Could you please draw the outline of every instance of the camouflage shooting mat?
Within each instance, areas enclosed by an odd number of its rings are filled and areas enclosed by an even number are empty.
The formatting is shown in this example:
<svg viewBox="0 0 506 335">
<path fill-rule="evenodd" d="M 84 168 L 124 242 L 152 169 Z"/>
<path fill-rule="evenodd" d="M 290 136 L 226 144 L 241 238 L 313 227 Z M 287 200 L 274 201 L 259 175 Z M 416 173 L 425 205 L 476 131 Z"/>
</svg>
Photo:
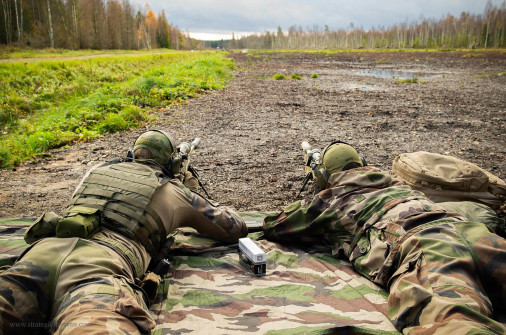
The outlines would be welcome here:
<svg viewBox="0 0 506 335">
<path fill-rule="evenodd" d="M 264 240 L 261 232 L 250 233 L 250 237 L 267 253 L 267 272 L 265 276 L 257 277 L 250 273 L 239 260 L 237 245 L 225 245 L 199 235 L 191 227 L 178 230 L 170 261 L 172 265 L 158 289 L 156 300 L 151 309 L 156 318 L 157 326 L 153 334 L 243 334 L 247 333 L 264 334 L 399 334 L 387 318 L 387 292 L 364 278 L 354 271 L 349 262 L 332 257 L 329 251 L 316 249 L 309 246 L 284 245 Z M 23 239 L 23 232 L 33 219 L 0 219 L 0 265 L 11 264 L 26 246 Z M 266 213 L 254 212 L 242 212 L 249 227 L 259 227 Z"/>
<path fill-rule="evenodd" d="M 24 218 L 20 219 L 0 218 L 0 266 L 12 265 L 18 257 L 25 249 L 28 245 L 24 240 L 23 235 L 28 226 L 36 219 L 34 218 Z"/>
</svg>

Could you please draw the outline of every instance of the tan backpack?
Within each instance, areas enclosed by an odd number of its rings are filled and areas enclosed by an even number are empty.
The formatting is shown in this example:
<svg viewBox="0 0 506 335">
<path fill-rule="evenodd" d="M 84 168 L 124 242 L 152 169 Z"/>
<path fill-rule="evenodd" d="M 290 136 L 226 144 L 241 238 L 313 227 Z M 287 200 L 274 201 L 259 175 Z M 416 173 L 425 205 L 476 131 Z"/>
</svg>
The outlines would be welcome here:
<svg viewBox="0 0 506 335">
<path fill-rule="evenodd" d="M 498 213 L 504 212 L 504 208 L 506 196 L 506 183 L 496 176 L 472 163 L 450 156 L 420 151 L 419 152 L 400 154 L 394 160 L 392 166 L 392 172 L 414 189 L 421 191 L 430 199 L 435 202 L 456 201 L 473 201 L 487 205 Z"/>
</svg>

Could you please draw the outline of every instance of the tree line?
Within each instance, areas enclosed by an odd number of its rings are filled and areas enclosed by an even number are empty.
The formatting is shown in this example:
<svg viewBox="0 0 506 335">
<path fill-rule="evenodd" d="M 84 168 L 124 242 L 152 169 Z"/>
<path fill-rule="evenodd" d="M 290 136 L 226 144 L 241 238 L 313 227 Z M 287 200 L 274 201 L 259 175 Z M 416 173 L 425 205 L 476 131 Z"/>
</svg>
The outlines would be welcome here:
<svg viewBox="0 0 506 335">
<path fill-rule="evenodd" d="M 157 15 L 151 10 L 144 11 L 137 9 L 127 0 L 0 0 L 0 44 L 27 46 L 35 48 L 96 49 L 147 49 L 160 48 L 183 49 L 199 49 L 205 47 L 217 48 L 282 49 L 311 49 L 406 48 L 506 48 L 506 0 L 499 7 L 488 1 L 483 14 L 471 14 L 463 11 L 460 16 L 447 15 L 439 20 L 433 19 L 423 19 L 404 22 L 387 27 L 382 26 L 368 30 L 356 26 L 352 23 L 345 29 L 331 30 L 326 24 L 323 28 L 315 26 L 304 29 L 300 26 L 293 25 L 285 33 L 279 26 L 276 32 L 268 32 L 246 36 L 231 40 L 206 42 L 193 39 L 168 22 L 163 11 Z"/>
<path fill-rule="evenodd" d="M 227 47 L 233 49 L 241 48 L 258 49 L 319 49 L 396 48 L 400 49 L 407 48 L 502 48 L 506 47 L 505 33 L 506 29 L 506 0 L 499 6 L 495 6 L 490 1 L 486 4 L 484 14 L 474 15 L 463 11 L 460 16 L 453 16 L 449 14 L 439 20 L 431 19 L 421 19 L 417 21 L 400 23 L 392 26 L 374 28 L 367 31 L 360 27 L 355 27 L 352 22 L 347 29 L 331 30 L 327 25 L 322 28 L 315 26 L 311 28 L 304 29 L 300 26 L 291 26 L 286 33 L 279 26 L 277 32 L 267 32 L 260 34 L 246 36 L 228 41 Z"/>
<path fill-rule="evenodd" d="M 27 46 L 35 48 L 98 49 L 147 49 L 160 48 L 183 49 L 195 49 L 200 47 L 200 42 L 183 33 L 176 27 L 169 24 L 163 11 L 157 15 L 151 9 L 145 12 L 135 8 L 128 0 L 0 0 L 0 44 Z"/>
</svg>

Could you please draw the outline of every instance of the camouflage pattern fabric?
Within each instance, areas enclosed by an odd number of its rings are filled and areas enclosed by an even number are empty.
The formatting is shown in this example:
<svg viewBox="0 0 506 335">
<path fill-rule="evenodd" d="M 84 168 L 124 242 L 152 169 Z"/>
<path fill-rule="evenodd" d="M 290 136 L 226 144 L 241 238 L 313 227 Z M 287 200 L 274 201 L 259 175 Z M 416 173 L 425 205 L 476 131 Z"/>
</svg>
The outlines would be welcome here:
<svg viewBox="0 0 506 335">
<path fill-rule="evenodd" d="M 245 268 L 238 258 L 237 245 L 225 246 L 201 237 L 189 228 L 181 228 L 177 236 L 178 243 L 173 250 L 172 266 L 159 289 L 155 304 L 151 306 L 151 311 L 156 314 L 156 325 L 153 335 L 194 333 L 201 334 L 332 334 L 399 334 L 387 318 L 387 292 L 358 274 L 347 261 L 342 261 L 330 256 L 327 250 L 304 249 L 295 247 L 288 248 L 277 243 L 261 240 L 256 242 L 267 254 L 267 275 L 262 277 L 256 277 Z M 264 234 L 260 232 L 248 235 L 251 239 L 259 238 Z M 247 222 L 255 219 L 241 213 Z M 192 244 L 191 254 L 186 249 Z"/>
<path fill-rule="evenodd" d="M 430 201 L 421 193 L 375 168 L 366 167 L 333 174 L 330 178 L 326 189 L 316 195 L 311 202 L 299 201 L 285 208 L 281 214 L 266 217 L 264 224 L 266 237 L 274 241 L 303 242 L 329 246 L 335 255 L 342 255 L 351 261 L 355 269 L 365 277 L 389 290 L 388 303 L 388 316 L 399 331 L 416 334 L 504 334 L 506 330 L 501 323 L 494 321 L 492 317 L 503 315 L 506 298 L 506 245 L 505 239 L 489 232 L 483 224 L 465 221 L 459 214 L 446 212 L 442 207 Z"/>
<path fill-rule="evenodd" d="M 58 334 L 69 334 L 80 333 L 84 328 L 88 332 L 103 333 L 104 329 L 110 329 L 117 332 L 138 334 L 148 332 L 156 325 L 144 301 L 142 292 L 135 285 L 130 266 L 123 257 L 110 248 L 93 241 L 77 238 L 46 238 L 32 245 L 19 261 L 0 275 L 0 332 L 7 334 L 25 334 L 29 331 L 33 332 L 49 330 Z"/>
<path fill-rule="evenodd" d="M 437 203 L 441 206 L 446 209 L 445 210 L 458 213 L 465 217 L 470 221 L 473 221 L 483 223 L 490 231 L 495 233 L 503 237 L 506 237 L 500 234 L 501 230 L 499 217 L 491 208 L 483 204 L 475 202 L 467 201 L 462 201 L 458 202 L 454 201 L 455 202 L 443 202 Z"/>
<path fill-rule="evenodd" d="M 229 245 L 204 237 L 191 228 L 179 228 L 173 248 L 171 260 L 172 266 L 159 287 L 155 303 L 149 308 L 156 322 L 153 334 L 179 334 L 192 331 L 197 334 L 243 334 L 248 332 L 258 334 L 399 334 L 387 317 L 387 292 L 359 275 L 348 262 L 330 256 L 329 249 L 315 246 L 286 246 L 264 240 L 257 241 L 259 245 L 267 254 L 267 276 L 255 278 L 239 261 L 236 245 Z M 76 295 L 70 292 L 61 306 L 87 307 L 95 298 L 103 307 L 107 302 L 108 295 L 94 296 L 74 302 Z M 240 214 L 251 228 L 262 224 L 264 216 L 270 213 L 250 212 Z M 0 228 L 9 223 L 28 226 L 31 220 L 4 220 L 0 222 Z M 21 242 L 24 228 L 10 234 L 9 238 Z M 252 239 L 262 238 L 263 232 L 249 234 Z M 76 319 L 71 324 L 88 324 L 88 320 Z M 12 255 L 21 253 L 22 249 L 9 249 Z M 63 327 L 66 331 L 79 331 L 74 326 Z M 94 282 L 95 288 L 103 282 Z M 92 328 L 79 328 L 84 332 Z M 0 245 L 4 245 L 5 240 L 0 240 Z M 110 325 L 117 323 L 111 319 Z"/>
<path fill-rule="evenodd" d="M 31 225 L 35 218 L 24 218 L 20 219 L 4 218 L 0 218 L 0 267 L 12 265 L 22 252 L 29 246 L 24 239 L 24 233 L 27 229 L 29 225 Z"/>
</svg>

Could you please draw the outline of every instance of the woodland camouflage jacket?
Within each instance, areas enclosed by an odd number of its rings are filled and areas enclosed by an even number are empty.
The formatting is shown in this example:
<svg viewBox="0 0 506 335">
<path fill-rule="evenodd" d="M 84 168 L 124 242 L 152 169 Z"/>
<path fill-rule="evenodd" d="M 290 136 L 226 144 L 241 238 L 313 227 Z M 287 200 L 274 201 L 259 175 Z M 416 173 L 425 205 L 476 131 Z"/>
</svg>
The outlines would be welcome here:
<svg viewBox="0 0 506 335">
<path fill-rule="evenodd" d="M 334 174 L 330 177 L 327 188 L 316 195 L 310 202 L 298 201 L 286 207 L 281 214 L 265 217 L 264 230 L 267 238 L 286 243 L 307 242 L 331 247 L 334 255 L 340 254 L 350 260 L 357 271 L 370 280 L 391 291 L 388 300 L 389 316 L 398 330 L 426 332 L 430 334 L 465 330 L 486 333 L 504 332 L 504 326 L 488 318 L 496 312 L 502 313 L 506 295 L 506 244 L 504 239 L 492 233 L 481 223 L 471 222 L 456 213 L 451 213 L 426 198 L 423 193 L 413 190 L 402 182 L 375 168 L 365 167 Z"/>
</svg>

